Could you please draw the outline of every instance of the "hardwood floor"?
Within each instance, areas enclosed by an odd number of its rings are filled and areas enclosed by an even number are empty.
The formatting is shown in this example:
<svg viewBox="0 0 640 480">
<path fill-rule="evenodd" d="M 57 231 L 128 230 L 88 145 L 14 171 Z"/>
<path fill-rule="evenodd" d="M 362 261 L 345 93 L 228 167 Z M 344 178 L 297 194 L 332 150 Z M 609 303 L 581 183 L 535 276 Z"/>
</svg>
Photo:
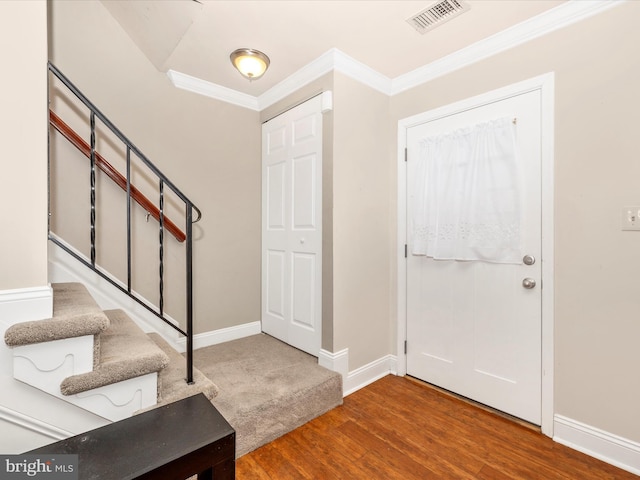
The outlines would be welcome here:
<svg viewBox="0 0 640 480">
<path fill-rule="evenodd" d="M 557 479 L 586 480 L 595 479 L 638 480 L 639 477 L 559 444 L 532 429 L 433 389 L 404 378 L 390 375 L 346 397 L 343 405 L 237 460 L 235 477 L 239 480 L 272 480 L 305 479 L 322 480 L 345 479 L 390 480 L 457 479 L 504 480 L 509 479 Z"/>
</svg>

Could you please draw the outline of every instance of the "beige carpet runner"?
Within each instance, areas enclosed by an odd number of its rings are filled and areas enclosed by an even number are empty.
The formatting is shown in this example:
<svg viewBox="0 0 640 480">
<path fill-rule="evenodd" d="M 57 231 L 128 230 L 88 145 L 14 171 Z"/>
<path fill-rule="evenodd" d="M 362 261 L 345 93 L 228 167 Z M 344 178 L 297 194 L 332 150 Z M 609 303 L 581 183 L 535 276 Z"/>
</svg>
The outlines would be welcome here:
<svg viewBox="0 0 640 480">
<path fill-rule="evenodd" d="M 76 283 L 52 284 L 54 295 L 53 318 L 16 324 L 5 331 L 5 343 L 10 346 L 30 345 L 68 338 L 90 335 L 94 337 L 94 369 L 90 372 L 67 377 L 60 386 L 62 395 L 71 395 L 158 371 L 158 406 L 203 392 L 237 432 L 236 457 L 241 456 L 296 428 L 342 403 L 342 376 L 319 366 L 317 359 L 264 334 L 256 335 L 200 349 L 194 352 L 194 384 L 188 386 L 185 381 L 185 359 L 158 334 L 146 334 L 121 310 L 102 311 L 83 285 Z"/>
</svg>

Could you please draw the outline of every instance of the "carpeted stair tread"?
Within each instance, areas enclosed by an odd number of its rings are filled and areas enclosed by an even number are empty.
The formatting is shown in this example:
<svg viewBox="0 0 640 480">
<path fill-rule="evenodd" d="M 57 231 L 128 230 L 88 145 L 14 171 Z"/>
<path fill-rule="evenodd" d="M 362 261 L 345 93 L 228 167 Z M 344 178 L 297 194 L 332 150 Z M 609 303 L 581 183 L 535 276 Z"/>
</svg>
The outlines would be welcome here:
<svg viewBox="0 0 640 480">
<path fill-rule="evenodd" d="M 111 325 L 100 335 L 101 339 L 100 364 L 91 372 L 72 376 L 65 379 L 61 384 L 60 388 L 63 395 L 73 395 L 78 393 L 162 370 L 169 364 L 169 357 L 121 310 L 109 310 L 104 312 Z"/>
<path fill-rule="evenodd" d="M 52 284 L 53 294 L 53 318 L 19 323 L 8 328 L 5 333 L 5 344 L 13 347 L 88 335 L 97 335 L 104 331 L 109 325 L 109 320 L 83 285 L 79 283 L 59 283 Z"/>
<path fill-rule="evenodd" d="M 342 404 L 342 376 L 318 365 L 316 358 L 263 333 L 199 349 L 194 352 L 194 363 L 207 377 L 212 379 L 220 388 L 220 394 L 211 401 L 237 432 L 236 454 L 239 457 L 271 441 L 337 406 Z"/>
<path fill-rule="evenodd" d="M 158 382 L 158 406 L 174 402 L 181 399 L 200 393 L 204 393 L 209 400 L 213 399 L 218 393 L 218 387 L 198 369 L 193 368 L 193 377 L 194 383 L 190 385 L 186 383 L 186 365 L 185 358 L 172 347 L 159 335 L 155 333 L 148 333 L 148 337 L 155 342 L 169 358 L 169 365 L 159 373 Z"/>
</svg>

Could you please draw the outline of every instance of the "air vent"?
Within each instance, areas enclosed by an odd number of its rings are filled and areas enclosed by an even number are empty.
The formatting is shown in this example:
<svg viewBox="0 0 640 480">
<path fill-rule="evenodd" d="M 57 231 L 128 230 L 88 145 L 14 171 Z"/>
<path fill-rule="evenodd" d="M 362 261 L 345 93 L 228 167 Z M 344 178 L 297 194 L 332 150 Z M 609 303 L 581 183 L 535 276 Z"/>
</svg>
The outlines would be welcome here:
<svg viewBox="0 0 640 480">
<path fill-rule="evenodd" d="M 420 33 L 423 34 L 467 11 L 470 9 L 469 5 L 461 0 L 442 0 L 430 6 L 407 20 L 408 23 Z"/>
</svg>

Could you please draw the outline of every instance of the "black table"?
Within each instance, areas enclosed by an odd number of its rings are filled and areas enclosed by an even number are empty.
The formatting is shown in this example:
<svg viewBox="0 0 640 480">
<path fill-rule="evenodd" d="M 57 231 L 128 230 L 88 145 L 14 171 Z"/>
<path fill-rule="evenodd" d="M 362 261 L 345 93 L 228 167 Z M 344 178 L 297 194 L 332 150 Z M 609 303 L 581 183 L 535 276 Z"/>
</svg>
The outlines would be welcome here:
<svg viewBox="0 0 640 480">
<path fill-rule="evenodd" d="M 197 474 L 199 480 L 227 480 L 235 478 L 235 431 L 203 394 L 199 394 L 64 440 L 24 453 L 33 454 L 78 454 L 79 479 L 122 480 L 136 479 L 183 480 Z"/>
</svg>

